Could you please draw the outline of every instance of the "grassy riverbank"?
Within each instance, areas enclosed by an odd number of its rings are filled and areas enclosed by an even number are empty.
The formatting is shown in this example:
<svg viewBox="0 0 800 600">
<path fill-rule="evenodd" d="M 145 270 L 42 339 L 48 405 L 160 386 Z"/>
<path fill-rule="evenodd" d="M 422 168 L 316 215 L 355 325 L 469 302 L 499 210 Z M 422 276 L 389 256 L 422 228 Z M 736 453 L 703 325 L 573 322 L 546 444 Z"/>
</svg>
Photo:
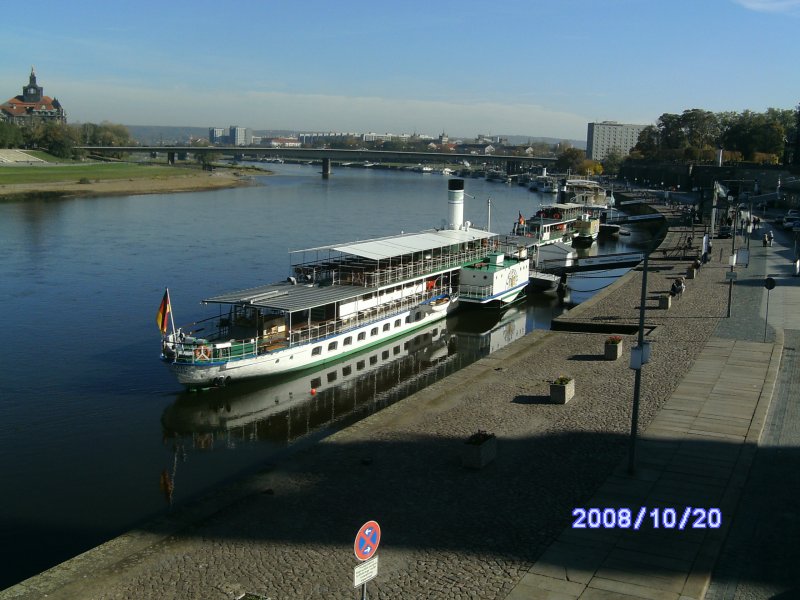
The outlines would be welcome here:
<svg viewBox="0 0 800 600">
<path fill-rule="evenodd" d="M 146 179 L 157 177 L 186 176 L 186 169 L 180 168 L 153 166 L 130 163 L 90 163 L 86 164 L 50 164 L 43 166 L 5 166 L 0 169 L 0 185 L 34 184 L 45 183 L 78 183 L 83 180 L 92 181 L 103 181 L 125 179 Z"/>
<path fill-rule="evenodd" d="M 213 172 L 203 171 L 196 165 L 176 166 L 165 166 L 121 162 L 113 163 L 47 164 L 43 165 L 7 166 L 0 167 L 0 199 L 21 200 L 40 196 L 59 197 L 142 194 L 208 190 L 252 184 L 252 179 L 241 169 L 217 169 Z M 260 170 L 258 174 L 268 174 Z"/>
</svg>

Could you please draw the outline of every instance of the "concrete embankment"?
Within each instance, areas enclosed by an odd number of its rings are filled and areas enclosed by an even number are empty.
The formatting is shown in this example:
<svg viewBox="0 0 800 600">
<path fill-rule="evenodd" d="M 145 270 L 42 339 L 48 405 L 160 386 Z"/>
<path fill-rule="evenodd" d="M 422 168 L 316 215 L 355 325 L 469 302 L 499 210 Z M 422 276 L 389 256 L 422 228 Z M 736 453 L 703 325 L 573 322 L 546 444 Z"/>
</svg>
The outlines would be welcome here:
<svg viewBox="0 0 800 600">
<path fill-rule="evenodd" d="M 247 591 L 272 598 L 353 598 L 353 539 L 360 524 L 373 518 L 382 526 L 379 576 L 368 585 L 383 598 L 506 598 L 571 519 L 572 508 L 587 500 L 626 455 L 634 374 L 627 361 L 635 338 L 629 327 L 639 321 L 642 269 L 635 269 L 589 301 L 569 311 L 564 319 L 573 323 L 619 325 L 625 351 L 619 361 L 604 360 L 603 347 L 608 334 L 577 331 L 537 331 L 428 388 L 373 415 L 278 464 L 266 466 L 263 472 L 0 593 L 0 598 L 234 598 Z M 668 292 L 672 278 L 685 274 L 691 261 L 672 249 L 682 247 L 689 231 L 673 225 L 658 250 L 651 256 L 646 299 L 646 332 L 654 351 L 642 374 L 640 428 L 649 424 L 698 356 L 725 310 L 724 264 L 715 260 L 704 266 L 669 310 L 658 309 L 659 296 Z M 463 469 L 459 458 L 464 439 L 478 430 L 493 432 L 498 438 L 498 458 L 479 471 Z M 549 382 L 563 374 L 576 379 L 576 397 L 565 406 L 550 403 Z M 679 216 L 660 207 L 669 219 Z"/>
</svg>

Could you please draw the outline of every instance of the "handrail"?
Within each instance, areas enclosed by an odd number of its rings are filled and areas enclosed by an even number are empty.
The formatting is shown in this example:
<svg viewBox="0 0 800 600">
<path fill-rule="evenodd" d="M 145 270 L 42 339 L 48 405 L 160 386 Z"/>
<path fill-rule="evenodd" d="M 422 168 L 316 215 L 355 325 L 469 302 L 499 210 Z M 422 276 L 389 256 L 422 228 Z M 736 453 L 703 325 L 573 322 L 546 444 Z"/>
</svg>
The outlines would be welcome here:
<svg viewBox="0 0 800 600">
<path fill-rule="evenodd" d="M 467 298 L 485 298 L 492 295 L 493 286 L 489 285 L 479 285 L 463 284 L 459 286 L 459 296 Z"/>
<path fill-rule="evenodd" d="M 213 342 L 206 340 L 177 341 L 172 343 L 172 347 L 175 352 L 174 362 L 181 364 L 205 364 L 250 358 L 291 347 L 323 340 L 333 335 L 360 328 L 404 312 L 447 291 L 443 286 L 435 286 L 434 288 L 392 301 L 388 304 L 367 309 L 350 319 L 335 319 L 317 324 L 311 327 L 288 332 L 288 335 L 274 334 L 240 340 L 230 340 L 230 346 L 225 342 L 226 347 L 218 348 Z"/>
</svg>

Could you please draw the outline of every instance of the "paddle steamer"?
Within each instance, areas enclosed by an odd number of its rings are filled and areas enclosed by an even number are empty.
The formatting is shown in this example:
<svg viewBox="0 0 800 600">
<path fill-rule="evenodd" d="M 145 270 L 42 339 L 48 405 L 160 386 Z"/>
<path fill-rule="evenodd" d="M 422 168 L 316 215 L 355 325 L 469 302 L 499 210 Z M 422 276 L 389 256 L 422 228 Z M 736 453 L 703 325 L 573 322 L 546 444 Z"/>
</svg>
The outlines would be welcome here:
<svg viewBox="0 0 800 600">
<path fill-rule="evenodd" d="M 172 312 L 167 293 L 158 316 L 162 332 L 161 357 L 183 385 L 197 388 L 221 385 L 237 379 L 274 375 L 320 365 L 429 325 L 455 311 L 459 303 L 462 268 L 471 272 L 492 253 L 514 254 L 517 249 L 504 247 L 498 235 L 475 227 L 463 218 L 464 180 L 451 178 L 448 183 L 448 222 L 446 228 L 290 252 L 292 272 L 284 281 L 208 297 L 202 303 L 219 306 L 219 315 L 191 327 L 203 327 L 203 337 L 182 328 L 167 330 L 166 314 Z M 525 277 L 504 277 L 514 288 L 527 279 L 527 259 L 509 261 L 507 269 L 525 269 Z M 491 293 L 506 299 L 502 286 L 494 286 Z"/>
</svg>

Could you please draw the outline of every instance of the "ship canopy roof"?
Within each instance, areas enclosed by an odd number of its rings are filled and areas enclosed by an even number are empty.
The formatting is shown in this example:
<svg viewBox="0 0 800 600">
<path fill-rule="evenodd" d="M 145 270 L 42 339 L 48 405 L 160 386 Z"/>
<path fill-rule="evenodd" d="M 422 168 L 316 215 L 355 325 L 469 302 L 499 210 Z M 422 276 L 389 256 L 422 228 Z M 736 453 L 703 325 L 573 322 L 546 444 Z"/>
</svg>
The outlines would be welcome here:
<svg viewBox="0 0 800 600">
<path fill-rule="evenodd" d="M 213 303 L 249 306 L 285 312 L 292 312 L 304 310 L 356 298 L 366 293 L 377 291 L 378 287 L 361 287 L 349 285 L 339 285 L 319 286 L 315 284 L 294 284 L 288 281 L 284 281 L 227 293 L 206 299 L 202 303 Z"/>
<path fill-rule="evenodd" d="M 412 234 L 375 239 L 343 245 L 335 245 L 330 248 L 342 253 L 373 260 L 382 260 L 463 243 L 493 237 L 497 234 L 478 229 L 458 230 L 444 230 L 433 230 Z"/>
<path fill-rule="evenodd" d="M 378 291 L 380 287 L 371 287 L 348 285 L 323 285 L 300 283 L 291 278 L 284 281 L 231 292 L 204 299 L 203 303 L 240 305 L 286 312 L 294 312 L 354 299 L 365 294 Z M 398 263 L 402 262 L 401 257 L 495 237 L 498 235 L 484 230 L 470 228 L 466 230 L 431 230 L 418 233 L 367 240 L 343 245 L 333 245 L 303 250 L 293 251 L 298 252 L 323 254 L 337 252 L 342 260 L 353 257 L 374 261 L 397 259 Z"/>
</svg>

